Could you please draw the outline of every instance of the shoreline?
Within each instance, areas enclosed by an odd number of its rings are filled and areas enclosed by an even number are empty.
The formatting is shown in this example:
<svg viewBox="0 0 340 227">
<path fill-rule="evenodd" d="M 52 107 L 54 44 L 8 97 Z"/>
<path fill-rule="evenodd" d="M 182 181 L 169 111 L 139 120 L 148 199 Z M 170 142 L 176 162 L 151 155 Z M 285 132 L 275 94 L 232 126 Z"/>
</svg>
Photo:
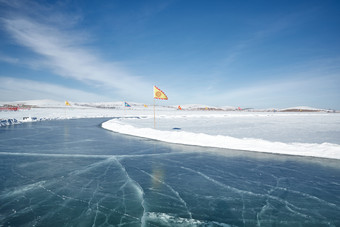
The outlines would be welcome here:
<svg viewBox="0 0 340 227">
<path fill-rule="evenodd" d="M 221 148 L 265 153 L 289 155 L 294 156 L 298 156 L 311 157 L 340 160 L 340 145 L 329 143 L 315 144 L 317 143 L 291 143 L 273 142 L 259 139 L 249 138 L 240 139 L 228 136 L 219 135 L 215 136 L 202 133 L 197 133 L 181 131 L 165 131 L 149 128 L 139 128 L 126 124 L 120 122 L 116 119 L 112 119 L 102 123 L 101 127 L 107 130 L 127 135 L 151 139 L 169 143 L 205 147 Z"/>
</svg>

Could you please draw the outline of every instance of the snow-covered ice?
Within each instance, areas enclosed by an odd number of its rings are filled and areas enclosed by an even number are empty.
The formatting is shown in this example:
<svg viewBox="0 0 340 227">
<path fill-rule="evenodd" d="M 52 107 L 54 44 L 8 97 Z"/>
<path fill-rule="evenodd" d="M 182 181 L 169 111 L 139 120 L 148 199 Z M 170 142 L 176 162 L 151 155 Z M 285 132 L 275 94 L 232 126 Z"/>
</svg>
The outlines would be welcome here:
<svg viewBox="0 0 340 227">
<path fill-rule="evenodd" d="M 32 121 L 105 117 L 115 118 L 102 124 L 103 128 L 119 133 L 148 138 L 172 143 L 253 151 L 326 158 L 340 159 L 340 113 L 306 113 L 286 112 L 282 113 L 264 112 L 220 111 L 180 111 L 172 107 L 156 107 L 156 128 L 154 128 L 154 118 L 152 106 L 146 108 L 141 105 L 136 105 L 131 108 L 124 108 L 122 103 L 112 103 L 88 104 L 84 103 L 67 107 L 62 103 L 57 103 L 46 101 L 32 102 L 42 108 L 34 108 L 27 110 L 0 112 L 1 126 Z"/>
<path fill-rule="evenodd" d="M 166 142 L 200 146 L 224 148 L 293 155 L 340 159 L 340 147 L 339 143 L 340 133 L 340 116 L 333 114 L 278 114 L 256 113 L 232 113 L 234 114 L 190 115 L 179 115 L 173 116 L 165 115 L 157 118 L 156 123 L 156 129 L 153 128 L 153 117 L 122 119 L 114 119 L 102 124 L 102 127 L 117 132 L 130 135 L 149 138 Z"/>
</svg>

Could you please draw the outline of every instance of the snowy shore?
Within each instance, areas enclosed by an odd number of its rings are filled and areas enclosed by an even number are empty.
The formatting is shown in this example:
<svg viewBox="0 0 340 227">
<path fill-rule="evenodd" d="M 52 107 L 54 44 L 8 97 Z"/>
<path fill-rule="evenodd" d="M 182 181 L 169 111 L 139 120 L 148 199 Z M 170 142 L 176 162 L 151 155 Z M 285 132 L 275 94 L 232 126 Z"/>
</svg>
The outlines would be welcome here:
<svg viewBox="0 0 340 227">
<path fill-rule="evenodd" d="M 102 127 L 112 131 L 124 134 L 152 139 L 172 143 L 209 147 L 225 148 L 229 149 L 255 151 L 260 152 L 304 156 L 336 159 L 340 159 L 340 144 L 325 142 L 319 143 L 291 142 L 285 142 L 272 140 L 262 139 L 264 136 L 260 129 L 263 127 L 260 125 L 253 125 L 253 130 L 258 132 L 255 138 L 233 137 L 228 135 L 228 129 L 219 128 L 216 126 L 215 130 L 220 132 L 220 134 L 206 133 L 210 131 L 209 127 L 204 128 L 207 122 L 204 123 L 204 117 L 190 116 L 176 116 L 176 118 L 185 118 L 188 122 L 183 126 L 189 129 L 190 127 L 194 130 L 184 131 L 180 128 L 171 128 L 171 125 L 167 130 L 155 129 L 148 127 L 141 127 L 130 125 L 133 120 L 135 125 L 143 125 L 143 121 L 147 121 L 149 118 L 123 119 L 114 119 L 103 123 Z M 221 124 L 222 128 L 230 119 L 230 117 L 225 117 L 216 115 L 211 118 L 217 118 Z M 286 134 L 284 138 L 293 140 L 295 136 Z M 201 126 L 200 132 L 193 132 L 198 124 Z M 273 127 L 267 125 L 268 131 L 273 131 Z M 333 136 L 324 135 L 324 141 Z M 252 118 L 255 116 L 249 115 L 241 117 L 245 118 Z M 309 130 L 309 126 L 307 127 L 301 130 Z M 261 118 L 266 118 L 266 116 L 258 115 Z M 325 116 L 318 116 L 314 119 L 321 118 Z M 282 120 L 287 121 L 287 115 Z M 306 131 L 305 133 L 311 133 L 310 131 Z M 283 127 L 287 127 L 283 123 Z M 278 130 L 285 130 L 283 128 Z"/>
<path fill-rule="evenodd" d="M 340 114 L 334 113 L 278 113 L 223 111 L 179 111 L 174 108 L 164 107 L 157 107 L 156 129 L 153 128 L 153 107 L 140 107 L 125 108 L 121 106 L 114 108 L 103 108 L 84 106 L 75 106 L 68 107 L 62 106 L 46 106 L 42 108 L 33 108 L 29 110 L 11 111 L 0 111 L 0 126 L 47 120 L 90 118 L 115 118 L 102 124 L 103 128 L 119 133 L 141 137 L 172 143 L 210 147 L 226 148 L 231 149 L 304 156 L 335 159 L 340 159 Z"/>
</svg>

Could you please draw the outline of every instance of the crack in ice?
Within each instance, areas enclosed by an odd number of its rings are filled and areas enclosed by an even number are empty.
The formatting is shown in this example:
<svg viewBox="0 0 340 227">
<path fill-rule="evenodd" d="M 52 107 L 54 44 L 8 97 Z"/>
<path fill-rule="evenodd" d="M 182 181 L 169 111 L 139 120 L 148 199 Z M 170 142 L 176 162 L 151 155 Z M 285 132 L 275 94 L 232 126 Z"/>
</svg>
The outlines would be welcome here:
<svg viewBox="0 0 340 227">
<path fill-rule="evenodd" d="M 310 216 L 301 213 L 292 209 L 293 208 L 297 210 L 304 210 L 278 197 L 267 194 L 267 195 L 255 193 L 252 192 L 239 189 L 226 185 L 200 172 L 201 171 L 196 171 L 192 169 L 185 167 L 181 167 L 181 168 L 186 170 L 197 174 L 201 176 L 207 180 L 219 186 L 227 189 L 237 193 L 241 195 L 245 194 L 253 196 L 257 196 L 263 198 L 269 198 L 284 204 L 287 209 L 288 210 L 293 213 L 306 218 Z"/>
<path fill-rule="evenodd" d="M 95 217 L 93 222 L 92 227 L 95 227 L 95 225 L 97 218 L 99 209 L 99 205 L 100 204 L 96 203 L 96 212 Z"/>
<path fill-rule="evenodd" d="M 135 188 L 138 193 L 139 196 L 141 201 L 141 205 L 143 209 L 143 213 L 141 218 L 140 219 L 141 222 L 141 226 L 145 226 L 145 216 L 146 210 L 144 196 L 144 191 L 142 187 L 136 182 L 138 181 L 133 180 L 129 175 L 124 166 L 121 164 L 117 158 L 114 158 L 114 159 L 125 175 L 127 179 L 127 181 L 131 183 Z"/>
<path fill-rule="evenodd" d="M 192 214 L 189 210 L 187 206 L 187 204 L 176 190 L 172 189 L 174 188 L 170 186 L 170 185 L 159 179 L 144 171 L 145 170 L 140 170 L 140 171 L 149 176 L 153 179 L 163 184 L 164 185 L 174 193 L 178 199 L 184 206 L 187 211 L 187 212 L 189 216 L 191 220 L 192 218 Z"/>
</svg>

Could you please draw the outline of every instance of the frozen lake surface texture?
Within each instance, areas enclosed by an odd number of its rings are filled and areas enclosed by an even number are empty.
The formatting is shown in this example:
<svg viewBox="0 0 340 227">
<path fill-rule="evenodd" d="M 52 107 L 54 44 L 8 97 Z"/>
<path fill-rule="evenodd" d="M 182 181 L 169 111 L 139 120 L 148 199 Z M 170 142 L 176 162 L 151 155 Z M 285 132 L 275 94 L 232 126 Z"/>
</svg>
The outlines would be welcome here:
<svg viewBox="0 0 340 227">
<path fill-rule="evenodd" d="M 0 127 L 0 226 L 340 226 L 340 160 L 294 156 L 205 147 L 171 144 L 145 138 L 124 135 L 106 130 L 100 127 L 101 123 L 110 119 L 77 119 L 34 122 Z M 327 141 L 306 141 L 309 143 L 336 142 L 334 137 Z M 266 140 L 276 139 L 267 134 Z M 238 138 L 237 129 L 232 136 Z M 285 137 L 287 143 L 291 138 Z"/>
</svg>

